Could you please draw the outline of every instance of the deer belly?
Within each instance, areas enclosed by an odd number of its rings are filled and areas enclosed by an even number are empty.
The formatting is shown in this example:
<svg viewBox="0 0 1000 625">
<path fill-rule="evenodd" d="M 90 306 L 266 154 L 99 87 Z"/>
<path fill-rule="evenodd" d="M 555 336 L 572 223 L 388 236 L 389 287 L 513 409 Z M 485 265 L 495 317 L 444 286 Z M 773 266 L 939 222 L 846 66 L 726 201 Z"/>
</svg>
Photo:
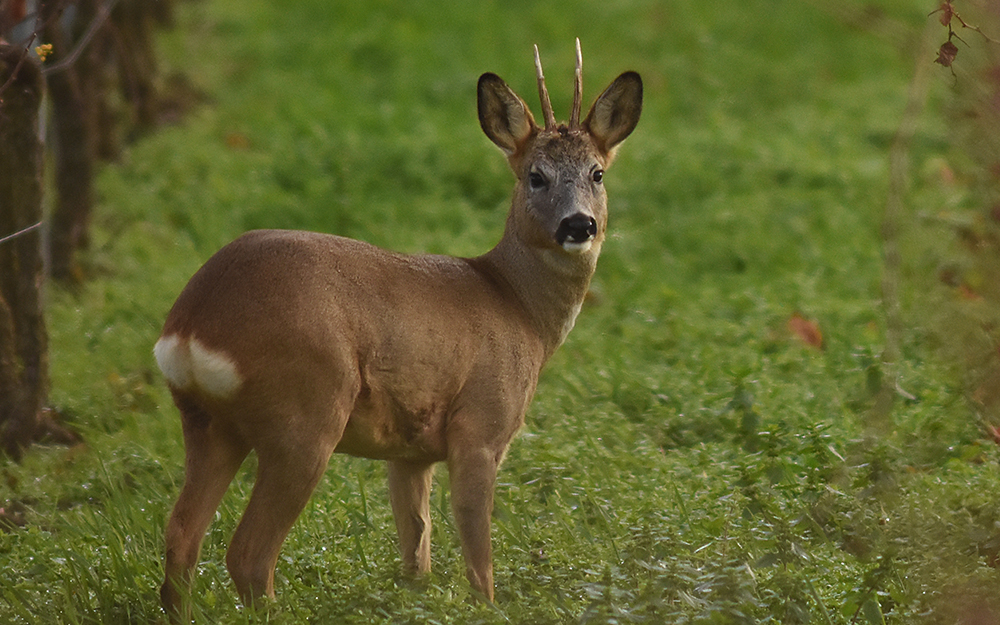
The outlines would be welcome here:
<svg viewBox="0 0 1000 625">
<path fill-rule="evenodd" d="M 342 437 L 335 450 L 340 453 L 375 459 L 393 459 L 419 461 L 443 461 L 447 456 L 445 434 L 447 406 L 421 402 L 417 405 L 408 405 L 388 397 L 373 398 L 370 393 L 363 392 L 348 420 Z"/>
</svg>

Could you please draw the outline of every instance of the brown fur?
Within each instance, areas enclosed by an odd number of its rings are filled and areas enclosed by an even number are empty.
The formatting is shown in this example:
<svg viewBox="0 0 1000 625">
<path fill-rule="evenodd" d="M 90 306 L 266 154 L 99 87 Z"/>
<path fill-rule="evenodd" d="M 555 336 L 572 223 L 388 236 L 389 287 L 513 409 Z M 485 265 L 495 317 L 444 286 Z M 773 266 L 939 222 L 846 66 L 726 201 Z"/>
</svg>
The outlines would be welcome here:
<svg viewBox="0 0 1000 625">
<path fill-rule="evenodd" d="M 274 568 L 282 543 L 335 452 L 387 460 L 391 499 L 405 571 L 420 575 L 430 569 L 429 491 L 434 463 L 448 462 L 453 510 L 472 587 L 493 600 L 490 524 L 496 472 L 509 443 L 522 424 L 542 366 L 566 336 L 588 289 L 606 227 L 606 196 L 593 171 L 609 166 L 615 146 L 634 128 L 642 104 L 639 75 L 625 73 L 600 97 L 579 129 L 540 130 L 523 101 L 495 75 L 485 74 L 479 82 L 480 119 L 485 133 L 506 153 L 517 180 L 505 233 L 495 249 L 476 259 L 394 253 L 342 237 L 299 231 L 254 231 L 223 248 L 195 274 L 170 311 L 156 353 L 181 413 L 186 447 L 186 479 L 166 530 L 166 577 L 160 593 L 167 612 L 181 614 L 204 534 L 227 487 L 250 449 L 258 454 L 257 478 L 249 503 L 228 550 L 227 565 L 241 597 L 248 603 L 273 595 Z M 578 249 L 559 245 L 555 232 L 572 215 L 594 219 L 597 234 Z M 546 176 L 545 188 L 532 188 L 532 172 Z"/>
</svg>

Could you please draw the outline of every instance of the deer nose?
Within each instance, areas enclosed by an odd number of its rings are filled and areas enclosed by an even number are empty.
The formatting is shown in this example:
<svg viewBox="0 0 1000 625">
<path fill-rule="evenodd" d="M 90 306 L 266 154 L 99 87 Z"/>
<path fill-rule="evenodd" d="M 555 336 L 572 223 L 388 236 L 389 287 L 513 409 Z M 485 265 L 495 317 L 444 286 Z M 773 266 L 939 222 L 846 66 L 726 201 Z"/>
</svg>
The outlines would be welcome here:
<svg viewBox="0 0 1000 625">
<path fill-rule="evenodd" d="M 597 224 L 593 217 L 581 213 L 577 213 L 562 220 L 555 234 L 556 242 L 561 246 L 568 244 L 580 244 L 589 241 L 595 237 L 597 233 Z"/>
</svg>

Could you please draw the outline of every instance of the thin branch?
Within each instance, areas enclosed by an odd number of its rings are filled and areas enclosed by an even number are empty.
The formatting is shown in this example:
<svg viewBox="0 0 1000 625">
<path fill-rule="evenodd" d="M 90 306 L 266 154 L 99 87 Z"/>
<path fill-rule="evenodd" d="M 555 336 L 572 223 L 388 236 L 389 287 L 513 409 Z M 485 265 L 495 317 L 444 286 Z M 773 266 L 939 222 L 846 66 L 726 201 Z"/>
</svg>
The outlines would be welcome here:
<svg viewBox="0 0 1000 625">
<path fill-rule="evenodd" d="M 101 6 L 89 25 L 87 30 L 70 54 L 61 60 L 49 66 L 42 69 L 43 75 L 54 74 L 64 70 L 73 65 L 83 51 L 89 44 L 100 28 L 109 17 L 118 0 L 107 0 Z M 15 79 L 28 54 L 32 44 L 44 30 L 61 16 L 63 7 L 61 5 L 43 24 L 42 20 L 42 11 L 35 11 L 35 22 L 33 32 L 23 40 L 23 48 L 17 63 L 7 80 L 0 88 L 0 97 L 8 89 Z"/>
<path fill-rule="evenodd" d="M 40 221 L 21 230 L 5 236 L 0 239 L 0 244 L 4 243 L 17 238 L 39 228 L 44 224 Z"/>
<path fill-rule="evenodd" d="M 18 74 L 26 58 L 32 42 L 36 39 L 38 32 L 44 28 L 46 24 L 41 24 L 41 14 L 36 12 L 35 19 L 34 29 L 31 35 L 26 38 L 23 49 L 13 70 L 0 88 L 0 103 L 2 103 L 2 94 L 12 85 Z"/>
<path fill-rule="evenodd" d="M 107 0 L 101 6 L 89 25 L 87 30 L 77 43 L 77 45 L 69 55 L 52 65 L 43 67 L 42 71 L 43 75 L 48 75 L 57 73 L 65 70 L 72 66 L 86 47 L 88 46 L 93 38 L 106 21 L 119 0 Z"/>
<path fill-rule="evenodd" d="M 1000 43 L 1000 41 L 994 39 L 985 34 L 980 28 L 969 24 L 954 9 L 950 1 L 943 3 L 939 9 L 931 12 L 928 16 L 938 13 L 942 13 L 941 22 L 949 28 L 949 41 L 953 36 L 966 43 L 957 36 L 953 29 L 951 23 L 952 18 L 957 19 L 962 27 L 977 32 L 988 41 L 994 43 Z"/>
</svg>

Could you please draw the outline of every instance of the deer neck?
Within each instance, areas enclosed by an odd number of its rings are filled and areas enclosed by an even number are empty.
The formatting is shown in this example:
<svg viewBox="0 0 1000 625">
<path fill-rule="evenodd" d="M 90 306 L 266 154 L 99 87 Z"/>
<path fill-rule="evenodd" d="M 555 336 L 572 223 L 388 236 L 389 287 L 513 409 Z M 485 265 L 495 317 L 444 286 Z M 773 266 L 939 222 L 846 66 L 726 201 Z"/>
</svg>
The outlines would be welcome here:
<svg viewBox="0 0 1000 625">
<path fill-rule="evenodd" d="M 570 254 L 557 247 L 539 245 L 520 236 L 509 220 L 505 232 L 497 246 L 478 259 L 487 271 L 501 278 L 519 302 L 545 346 L 547 359 L 562 343 L 573 326 L 581 308 L 594 272 L 601 245 L 601 240 L 596 240 L 590 250 L 580 254 Z"/>
</svg>

